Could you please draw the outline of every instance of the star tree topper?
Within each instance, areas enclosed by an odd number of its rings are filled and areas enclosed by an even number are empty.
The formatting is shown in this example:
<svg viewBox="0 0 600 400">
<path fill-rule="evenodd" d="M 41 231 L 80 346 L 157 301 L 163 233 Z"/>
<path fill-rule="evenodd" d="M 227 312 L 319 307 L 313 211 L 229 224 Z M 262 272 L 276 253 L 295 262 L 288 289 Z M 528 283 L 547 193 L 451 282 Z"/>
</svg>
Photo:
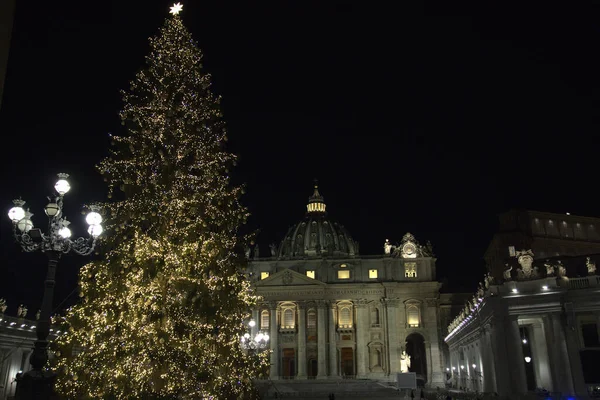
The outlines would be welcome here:
<svg viewBox="0 0 600 400">
<path fill-rule="evenodd" d="M 171 7 L 170 8 L 170 13 L 174 15 L 178 15 L 181 10 L 182 10 L 183 6 L 181 3 L 176 3 Z"/>
</svg>

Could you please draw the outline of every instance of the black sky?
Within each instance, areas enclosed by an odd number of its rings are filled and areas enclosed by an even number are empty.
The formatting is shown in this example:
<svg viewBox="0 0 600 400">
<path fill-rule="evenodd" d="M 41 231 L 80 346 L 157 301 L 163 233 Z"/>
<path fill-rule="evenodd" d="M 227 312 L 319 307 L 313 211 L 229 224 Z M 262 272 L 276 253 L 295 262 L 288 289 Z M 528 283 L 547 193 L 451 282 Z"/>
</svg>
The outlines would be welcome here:
<svg viewBox="0 0 600 400">
<path fill-rule="evenodd" d="M 246 204 L 253 214 L 249 226 L 260 229 L 259 241 L 266 255 L 268 243 L 280 241 L 288 227 L 302 218 L 314 178 L 318 178 L 331 218 L 345 224 L 365 254 L 380 254 L 385 237 L 397 242 L 409 230 L 421 241 L 431 240 L 438 258 L 438 279 L 448 277 L 453 288 L 472 290 L 484 271 L 482 255 L 496 228 L 496 215 L 513 207 L 599 216 L 597 188 L 600 162 L 597 137 L 600 130 L 600 6 L 598 2 L 530 3 L 493 2 L 459 7 L 414 1 L 410 5 L 380 6 L 376 2 L 316 1 L 229 2 L 210 0 L 184 2 L 182 17 L 205 54 L 204 69 L 213 75 L 213 90 L 223 96 L 223 109 L 230 133 L 230 149 L 241 157 L 235 180 L 247 184 Z M 45 196 L 50 195 L 57 171 L 70 172 L 73 189 L 67 196 L 66 208 L 75 225 L 86 226 L 78 216 L 83 202 L 105 199 L 105 187 L 93 167 L 108 151 L 107 132 L 119 132 L 120 89 L 125 87 L 144 63 L 148 42 L 162 24 L 171 3 L 159 0 L 80 3 L 19 0 L 17 4 L 0 123 L 3 146 L 1 203 L 7 212 L 14 197 L 23 196 L 35 213 L 34 222 L 43 225 Z M 41 255 L 22 254 L 11 238 L 9 219 L 5 216 L 1 225 L 2 261 L 0 296 L 8 298 L 11 309 L 24 302 L 35 310 L 40 302 L 46 265 Z M 75 288 L 77 270 L 84 260 L 71 255 L 60 264 L 56 305 Z"/>
</svg>

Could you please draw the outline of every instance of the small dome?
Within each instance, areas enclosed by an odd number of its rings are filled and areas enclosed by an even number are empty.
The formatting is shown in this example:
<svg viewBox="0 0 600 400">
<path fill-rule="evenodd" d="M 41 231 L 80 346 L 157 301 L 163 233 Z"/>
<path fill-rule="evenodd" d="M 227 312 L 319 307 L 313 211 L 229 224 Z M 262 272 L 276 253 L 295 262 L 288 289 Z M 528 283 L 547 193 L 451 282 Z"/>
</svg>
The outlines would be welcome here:
<svg viewBox="0 0 600 400">
<path fill-rule="evenodd" d="M 358 245 L 351 237 L 348 231 L 341 225 L 336 222 L 331 221 L 327 218 L 326 207 L 323 196 L 319 193 L 317 184 L 315 185 L 313 195 L 309 197 L 306 214 L 303 220 L 291 227 L 282 241 L 279 248 L 278 257 L 286 259 L 328 256 L 351 257 L 358 255 Z"/>
</svg>

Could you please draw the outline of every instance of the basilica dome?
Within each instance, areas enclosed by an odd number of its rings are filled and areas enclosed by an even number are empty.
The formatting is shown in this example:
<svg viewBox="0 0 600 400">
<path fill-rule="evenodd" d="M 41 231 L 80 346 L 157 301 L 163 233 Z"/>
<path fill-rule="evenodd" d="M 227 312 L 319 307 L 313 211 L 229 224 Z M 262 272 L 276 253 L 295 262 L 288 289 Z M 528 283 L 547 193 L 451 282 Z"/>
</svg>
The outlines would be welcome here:
<svg viewBox="0 0 600 400">
<path fill-rule="evenodd" d="M 323 196 L 318 192 L 318 186 L 315 185 L 313 195 L 309 197 L 306 214 L 303 220 L 291 227 L 282 241 L 279 248 L 278 257 L 282 259 L 304 258 L 329 256 L 332 257 L 353 257 L 358 255 L 358 243 L 353 240 L 347 230 L 341 225 L 327 218 L 326 207 Z"/>
</svg>

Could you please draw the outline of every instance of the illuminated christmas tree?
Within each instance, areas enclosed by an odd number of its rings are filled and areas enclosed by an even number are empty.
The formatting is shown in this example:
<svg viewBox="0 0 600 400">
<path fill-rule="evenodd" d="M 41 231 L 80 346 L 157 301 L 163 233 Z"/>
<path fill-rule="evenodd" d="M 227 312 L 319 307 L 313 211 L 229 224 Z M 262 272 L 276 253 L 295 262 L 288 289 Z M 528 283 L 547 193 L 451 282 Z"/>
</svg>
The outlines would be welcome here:
<svg viewBox="0 0 600 400">
<path fill-rule="evenodd" d="M 64 320 L 70 331 L 56 342 L 57 390 L 67 398 L 120 399 L 240 399 L 256 397 L 250 380 L 265 367 L 265 357 L 244 353 L 239 346 L 249 309 L 256 301 L 243 274 L 246 262 L 242 249 L 247 238 L 239 237 L 238 230 L 249 214 L 239 201 L 242 189 L 230 185 L 229 170 L 235 163 L 235 157 L 224 150 L 226 132 L 219 106 L 219 98 L 210 92 L 210 76 L 201 71 L 202 54 L 178 15 L 181 5 L 175 5 L 158 36 L 152 39 L 146 68 L 139 72 L 124 95 L 124 108 L 120 114 L 127 134 L 112 137 L 113 151 L 98 167 L 109 187 L 109 201 L 101 205 L 107 219 L 102 258 L 83 267 L 80 274 L 80 303 L 69 310 Z"/>
</svg>

